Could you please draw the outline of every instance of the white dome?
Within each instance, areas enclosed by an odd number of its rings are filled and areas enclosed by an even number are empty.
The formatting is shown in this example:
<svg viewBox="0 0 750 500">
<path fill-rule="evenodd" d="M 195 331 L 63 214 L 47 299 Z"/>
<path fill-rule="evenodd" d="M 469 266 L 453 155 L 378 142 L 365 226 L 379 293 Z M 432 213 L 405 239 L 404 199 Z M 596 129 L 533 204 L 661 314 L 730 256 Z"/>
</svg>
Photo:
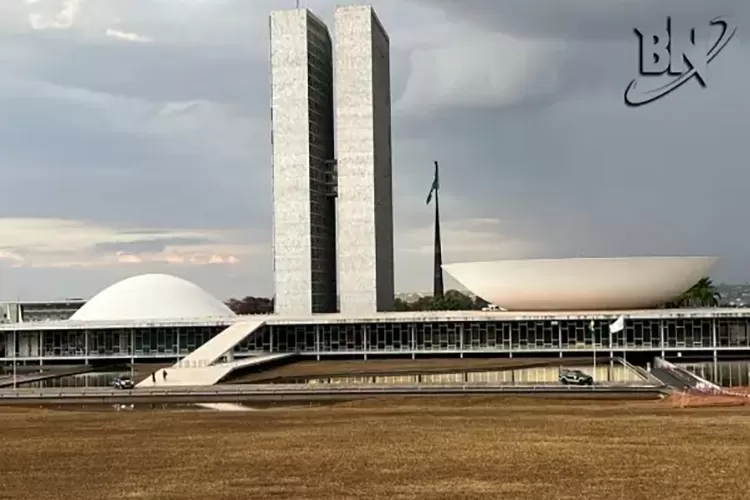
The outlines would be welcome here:
<svg viewBox="0 0 750 500">
<path fill-rule="evenodd" d="M 176 319 L 215 317 L 231 317 L 235 314 L 224 304 L 193 283 L 170 275 L 160 274 L 144 274 L 125 279 L 101 291 L 80 308 L 70 319 L 76 321 L 98 321 Z"/>
<path fill-rule="evenodd" d="M 463 263 L 443 265 L 443 269 L 472 292 L 491 303 L 509 310 L 546 311 L 607 310 L 649 308 L 663 304 L 678 296 L 697 282 L 717 261 L 717 257 L 627 257 L 623 258 L 581 258 L 538 260 L 518 260 Z"/>
</svg>

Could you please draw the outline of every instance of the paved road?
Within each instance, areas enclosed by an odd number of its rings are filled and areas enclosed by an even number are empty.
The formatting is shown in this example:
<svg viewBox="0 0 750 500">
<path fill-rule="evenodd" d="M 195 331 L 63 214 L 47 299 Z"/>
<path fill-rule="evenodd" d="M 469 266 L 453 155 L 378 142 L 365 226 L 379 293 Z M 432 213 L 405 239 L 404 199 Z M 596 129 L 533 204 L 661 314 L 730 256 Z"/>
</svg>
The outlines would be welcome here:
<svg viewBox="0 0 750 500">
<path fill-rule="evenodd" d="M 148 402 L 235 402 L 249 400 L 342 398 L 383 396 L 388 395 L 422 395 L 426 396 L 468 394 L 525 394 L 582 396 L 580 395 L 601 396 L 650 395 L 655 397 L 663 391 L 664 387 L 642 384 L 603 384 L 594 386 L 532 385 L 491 384 L 411 385 L 317 385 L 246 384 L 242 385 L 221 385 L 209 387 L 153 387 L 130 390 L 117 390 L 109 388 L 60 388 L 0 390 L 0 404 L 60 403 L 125 403 Z"/>
</svg>

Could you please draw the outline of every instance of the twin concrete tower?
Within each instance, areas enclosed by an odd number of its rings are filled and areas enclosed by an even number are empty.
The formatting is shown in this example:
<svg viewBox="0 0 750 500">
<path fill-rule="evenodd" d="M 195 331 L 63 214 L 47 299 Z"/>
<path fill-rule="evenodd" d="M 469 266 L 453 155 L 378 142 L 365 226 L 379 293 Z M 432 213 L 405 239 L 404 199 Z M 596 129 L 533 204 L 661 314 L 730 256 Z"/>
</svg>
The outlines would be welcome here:
<svg viewBox="0 0 750 500">
<path fill-rule="evenodd" d="M 394 297 L 394 267 L 389 39 L 371 6 L 345 6 L 335 10 L 335 43 L 323 22 L 306 9 L 277 10 L 270 16 L 271 49 L 274 239 L 275 308 L 278 314 L 298 316 L 338 311 L 345 314 L 368 314 L 392 309 Z"/>
</svg>

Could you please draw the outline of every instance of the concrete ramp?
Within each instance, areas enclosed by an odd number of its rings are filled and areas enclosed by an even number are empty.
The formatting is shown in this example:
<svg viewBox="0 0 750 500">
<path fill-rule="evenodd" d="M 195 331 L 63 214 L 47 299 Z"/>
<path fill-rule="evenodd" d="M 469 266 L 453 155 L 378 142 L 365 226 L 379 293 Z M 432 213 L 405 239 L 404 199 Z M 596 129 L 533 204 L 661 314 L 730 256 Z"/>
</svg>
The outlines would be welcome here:
<svg viewBox="0 0 750 500">
<path fill-rule="evenodd" d="M 704 379 L 686 369 L 669 362 L 664 359 L 658 357 L 654 359 L 654 367 L 651 373 L 661 380 L 667 385 L 679 390 L 694 390 L 700 392 L 717 394 L 724 392 L 723 388 Z"/>
<path fill-rule="evenodd" d="M 692 388 L 691 384 L 684 380 L 684 378 L 680 377 L 664 368 L 654 367 L 650 373 L 665 385 L 673 389 L 684 391 Z"/>
<path fill-rule="evenodd" d="M 235 370 L 252 366 L 256 366 L 297 355 L 295 353 L 280 353 L 249 357 L 245 359 L 205 366 L 188 366 L 178 363 L 169 368 L 157 370 L 155 384 L 150 376 L 136 385 L 138 388 L 147 387 L 202 386 L 210 386 L 216 384 Z M 166 379 L 164 375 L 165 370 L 167 374 Z"/>
<path fill-rule="evenodd" d="M 257 356 L 239 361 L 233 361 L 233 348 L 254 332 L 265 325 L 266 316 L 258 316 L 240 321 L 231 325 L 170 368 L 157 370 L 155 383 L 150 376 L 136 385 L 136 387 L 169 386 L 205 386 L 214 385 L 225 376 L 238 368 L 258 364 L 277 359 L 279 355 Z M 230 362 L 226 363 L 216 364 L 225 354 L 230 358 Z M 168 377 L 163 377 L 166 370 Z"/>
<path fill-rule="evenodd" d="M 249 319 L 240 321 L 231 325 L 214 337 L 181 360 L 175 367 L 179 365 L 192 367 L 205 366 L 211 365 L 228 353 L 237 345 L 254 332 L 265 325 L 266 316 L 259 316 Z"/>
</svg>

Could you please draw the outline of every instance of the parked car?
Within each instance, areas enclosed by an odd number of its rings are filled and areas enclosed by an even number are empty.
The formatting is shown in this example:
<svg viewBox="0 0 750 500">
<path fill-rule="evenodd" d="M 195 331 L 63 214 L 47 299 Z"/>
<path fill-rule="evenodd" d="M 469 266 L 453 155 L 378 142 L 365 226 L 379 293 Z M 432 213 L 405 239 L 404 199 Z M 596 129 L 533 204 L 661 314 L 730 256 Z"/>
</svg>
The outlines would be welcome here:
<svg viewBox="0 0 750 500">
<path fill-rule="evenodd" d="M 117 389 L 123 389 L 127 390 L 132 389 L 135 387 L 133 380 L 128 377 L 118 377 L 113 380 L 112 386 Z"/>
<path fill-rule="evenodd" d="M 594 381 L 592 376 L 583 372 L 579 370 L 561 369 L 559 377 L 559 382 L 564 385 L 593 385 Z"/>
</svg>

